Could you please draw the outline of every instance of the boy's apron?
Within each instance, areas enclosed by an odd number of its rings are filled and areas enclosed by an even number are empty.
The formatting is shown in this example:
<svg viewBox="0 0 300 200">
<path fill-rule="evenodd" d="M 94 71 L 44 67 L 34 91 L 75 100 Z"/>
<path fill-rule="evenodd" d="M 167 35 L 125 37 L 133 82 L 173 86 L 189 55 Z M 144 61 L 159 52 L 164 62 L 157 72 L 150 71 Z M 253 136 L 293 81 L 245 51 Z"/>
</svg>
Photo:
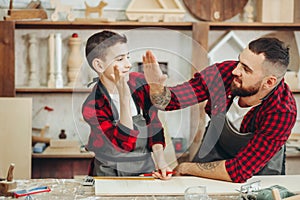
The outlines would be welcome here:
<svg viewBox="0 0 300 200">
<path fill-rule="evenodd" d="M 133 122 L 135 129 L 139 129 L 139 134 L 137 137 L 136 146 L 134 150 L 130 152 L 126 152 L 117 150 L 115 149 L 119 147 L 114 147 L 110 140 L 107 139 L 107 137 L 103 136 L 104 144 L 101 148 L 101 152 L 95 152 L 94 170 L 93 173 L 99 176 L 133 176 L 138 175 L 144 173 L 150 173 L 155 170 L 155 166 L 151 156 L 151 153 L 147 147 L 148 145 L 148 133 L 146 121 L 141 113 L 140 115 L 140 109 L 138 105 L 136 105 L 138 115 L 133 116 Z M 99 80 L 98 85 L 100 82 L 100 88 L 111 102 L 115 123 L 119 118 L 117 110 L 108 93 L 105 88 Z"/>
<path fill-rule="evenodd" d="M 213 117 L 208 125 L 201 145 L 193 160 L 195 162 L 211 162 L 213 161 L 230 159 L 235 157 L 241 148 L 245 147 L 252 138 L 253 138 L 255 129 L 254 125 L 256 114 L 258 110 L 259 105 L 254 112 L 255 112 L 254 116 L 251 122 L 251 129 L 249 133 L 239 133 L 235 128 L 229 121 L 224 113 L 219 114 Z M 279 175 L 285 173 L 284 163 L 285 145 L 269 161 L 257 174 L 262 175 Z"/>
</svg>

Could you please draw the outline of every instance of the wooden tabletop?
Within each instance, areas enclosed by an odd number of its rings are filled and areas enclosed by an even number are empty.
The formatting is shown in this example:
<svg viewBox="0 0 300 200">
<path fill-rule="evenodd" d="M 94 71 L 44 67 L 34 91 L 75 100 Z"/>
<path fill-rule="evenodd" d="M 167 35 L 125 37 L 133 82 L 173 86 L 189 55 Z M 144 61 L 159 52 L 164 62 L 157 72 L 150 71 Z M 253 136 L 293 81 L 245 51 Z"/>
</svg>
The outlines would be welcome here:
<svg viewBox="0 0 300 200">
<path fill-rule="evenodd" d="M 92 158 L 96 155 L 92 152 L 87 151 L 85 152 L 81 152 L 80 150 L 80 146 L 76 147 L 68 148 L 54 148 L 48 147 L 41 153 L 32 153 L 32 158 Z"/>
</svg>

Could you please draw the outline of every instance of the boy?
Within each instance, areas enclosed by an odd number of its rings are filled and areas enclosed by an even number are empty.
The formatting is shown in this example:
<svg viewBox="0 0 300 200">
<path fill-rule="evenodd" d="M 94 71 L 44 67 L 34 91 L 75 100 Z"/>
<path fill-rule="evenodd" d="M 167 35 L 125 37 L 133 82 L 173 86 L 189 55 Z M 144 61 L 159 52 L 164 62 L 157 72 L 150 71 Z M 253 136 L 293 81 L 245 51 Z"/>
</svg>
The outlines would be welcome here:
<svg viewBox="0 0 300 200">
<path fill-rule="evenodd" d="M 156 169 L 161 171 L 159 175 L 156 171 L 153 176 L 157 178 L 168 179 L 172 176 L 167 172 L 171 170 L 165 160 L 163 148 L 165 147 L 164 131 L 157 115 L 157 109 L 151 103 L 149 96 L 149 87 L 146 83 L 143 74 L 135 72 L 130 73 L 131 65 L 128 59 L 128 54 L 127 40 L 126 36 L 110 31 L 103 31 L 94 34 L 87 40 L 86 49 L 86 57 L 90 66 L 98 75 L 98 80 L 91 93 L 83 104 L 82 111 L 84 119 L 91 126 L 91 131 L 87 145 L 87 149 L 95 153 L 95 157 L 92 175 L 101 176 L 133 176 L 145 173 L 152 173 Z M 153 153 L 153 159 L 151 155 L 151 150 Z"/>
</svg>

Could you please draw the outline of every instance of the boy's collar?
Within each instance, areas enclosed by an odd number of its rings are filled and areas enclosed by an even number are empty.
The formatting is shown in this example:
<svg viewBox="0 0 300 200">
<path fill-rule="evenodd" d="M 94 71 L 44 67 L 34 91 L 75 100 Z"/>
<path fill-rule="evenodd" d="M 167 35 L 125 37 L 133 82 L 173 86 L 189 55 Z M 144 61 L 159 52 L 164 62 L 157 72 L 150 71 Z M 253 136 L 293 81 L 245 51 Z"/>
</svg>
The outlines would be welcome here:
<svg viewBox="0 0 300 200">
<path fill-rule="evenodd" d="M 90 81 L 87 85 L 87 87 L 91 87 L 89 86 L 93 84 L 94 83 L 95 83 L 99 81 L 99 77 L 94 77 L 91 82 Z"/>
</svg>

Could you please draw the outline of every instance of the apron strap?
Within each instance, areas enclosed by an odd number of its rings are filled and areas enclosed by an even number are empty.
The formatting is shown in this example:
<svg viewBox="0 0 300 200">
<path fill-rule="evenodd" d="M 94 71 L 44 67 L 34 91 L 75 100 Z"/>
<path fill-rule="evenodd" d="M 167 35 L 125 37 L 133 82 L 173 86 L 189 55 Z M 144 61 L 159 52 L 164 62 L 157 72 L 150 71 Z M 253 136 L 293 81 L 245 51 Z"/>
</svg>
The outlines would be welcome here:
<svg viewBox="0 0 300 200">
<path fill-rule="evenodd" d="M 259 105 L 255 108 L 253 116 L 251 120 L 251 123 L 250 132 L 254 133 L 255 131 L 255 122 L 256 116 L 258 112 L 261 105 L 262 104 Z"/>
<path fill-rule="evenodd" d="M 119 120 L 119 115 L 116 107 L 109 94 L 107 90 L 103 84 L 99 79 L 98 81 L 98 85 L 100 90 L 108 99 L 110 103 L 111 104 L 113 117 L 115 122 L 118 120 Z"/>
</svg>

